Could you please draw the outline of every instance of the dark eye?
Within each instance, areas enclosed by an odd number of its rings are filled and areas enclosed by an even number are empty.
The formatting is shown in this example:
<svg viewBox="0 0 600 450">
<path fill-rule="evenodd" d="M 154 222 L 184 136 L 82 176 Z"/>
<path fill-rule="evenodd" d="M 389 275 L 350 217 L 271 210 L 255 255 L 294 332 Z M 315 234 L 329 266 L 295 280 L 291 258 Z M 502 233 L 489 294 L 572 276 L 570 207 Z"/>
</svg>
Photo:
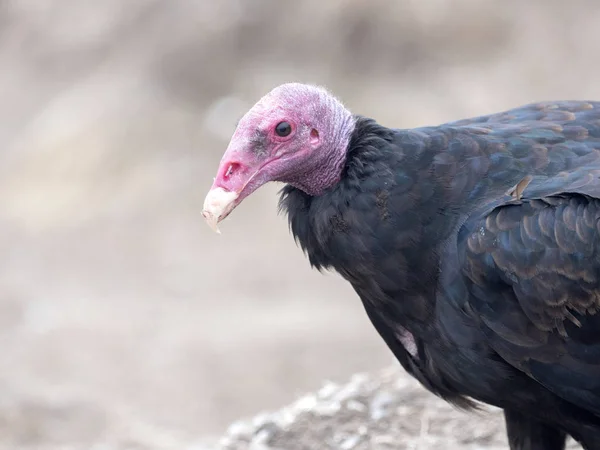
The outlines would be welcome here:
<svg viewBox="0 0 600 450">
<path fill-rule="evenodd" d="M 275 129 L 276 134 L 281 137 L 285 137 L 289 135 L 291 133 L 292 129 L 291 125 L 287 122 L 283 121 L 278 124 L 277 125 Z"/>
</svg>

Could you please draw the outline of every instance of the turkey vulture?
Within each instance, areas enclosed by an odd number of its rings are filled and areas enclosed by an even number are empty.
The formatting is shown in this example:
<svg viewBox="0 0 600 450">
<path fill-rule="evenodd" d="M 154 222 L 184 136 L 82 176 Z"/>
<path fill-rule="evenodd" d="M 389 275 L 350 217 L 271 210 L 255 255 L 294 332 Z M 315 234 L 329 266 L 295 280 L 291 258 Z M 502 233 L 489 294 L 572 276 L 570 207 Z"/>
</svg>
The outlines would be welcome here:
<svg viewBox="0 0 600 450">
<path fill-rule="evenodd" d="M 336 271 L 355 288 L 373 325 L 403 367 L 431 392 L 458 406 L 469 408 L 480 402 L 503 408 L 510 449 L 563 450 L 569 434 L 587 450 L 600 450 L 600 313 L 600 225 L 600 102 L 562 101 L 531 104 L 491 115 L 413 129 L 390 129 L 365 116 L 355 115 L 323 87 L 289 82 L 273 89 L 245 114 L 236 128 L 205 201 L 203 215 L 213 230 L 246 197 L 268 181 L 284 182 L 279 208 L 287 213 L 291 232 L 315 269 Z"/>
</svg>

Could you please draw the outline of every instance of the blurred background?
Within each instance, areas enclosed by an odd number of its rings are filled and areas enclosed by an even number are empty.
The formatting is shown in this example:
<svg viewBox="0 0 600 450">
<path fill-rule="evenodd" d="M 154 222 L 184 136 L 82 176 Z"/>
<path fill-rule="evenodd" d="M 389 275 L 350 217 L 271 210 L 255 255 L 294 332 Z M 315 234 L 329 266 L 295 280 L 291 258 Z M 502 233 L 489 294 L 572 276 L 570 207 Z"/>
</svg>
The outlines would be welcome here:
<svg viewBox="0 0 600 450">
<path fill-rule="evenodd" d="M 494 112 L 538 100 L 576 99 L 600 100 L 600 3 L 593 1 L 528 0 L 305 0 L 296 3 L 261 0 L 0 0 L 0 439 L 1 448 L 95 448 L 119 441 L 134 448 L 185 447 L 220 434 L 235 419 L 278 407 L 330 380 L 343 381 L 356 371 L 372 371 L 393 364 L 392 356 L 374 331 L 351 288 L 337 276 L 314 273 L 290 236 L 284 217 L 277 216 L 277 186 L 266 186 L 245 201 L 223 225 L 220 237 L 212 233 L 201 217 L 202 202 L 237 120 L 266 92 L 282 82 L 297 81 L 324 84 L 352 110 L 398 128 L 428 125 Z"/>
</svg>

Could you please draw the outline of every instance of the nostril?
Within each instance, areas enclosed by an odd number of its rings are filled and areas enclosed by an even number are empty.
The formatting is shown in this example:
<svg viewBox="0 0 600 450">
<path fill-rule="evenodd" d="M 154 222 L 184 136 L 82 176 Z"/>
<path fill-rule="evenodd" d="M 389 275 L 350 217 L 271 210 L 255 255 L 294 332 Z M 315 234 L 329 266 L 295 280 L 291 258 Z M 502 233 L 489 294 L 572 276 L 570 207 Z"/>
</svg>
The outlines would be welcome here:
<svg viewBox="0 0 600 450">
<path fill-rule="evenodd" d="M 230 177 L 232 175 L 239 170 L 240 165 L 241 164 L 233 162 L 235 163 L 230 163 L 225 172 L 224 176 L 226 179 Z"/>
</svg>

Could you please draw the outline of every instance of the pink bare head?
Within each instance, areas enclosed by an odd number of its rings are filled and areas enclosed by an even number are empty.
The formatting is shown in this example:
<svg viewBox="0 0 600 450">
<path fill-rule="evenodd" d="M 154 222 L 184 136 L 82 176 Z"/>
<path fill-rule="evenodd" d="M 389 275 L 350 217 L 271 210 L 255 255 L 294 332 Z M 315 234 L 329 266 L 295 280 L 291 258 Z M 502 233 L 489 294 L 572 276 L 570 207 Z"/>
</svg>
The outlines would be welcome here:
<svg viewBox="0 0 600 450">
<path fill-rule="evenodd" d="M 346 155 L 347 148 L 354 125 L 352 114 L 333 96 L 321 87 L 297 83 L 289 83 L 278 86 L 258 101 L 241 119 L 221 160 L 215 180 L 206 199 L 203 214 L 214 229 L 243 199 L 267 182 L 276 181 L 288 183 L 311 195 L 319 195 L 339 181 Z"/>
</svg>

